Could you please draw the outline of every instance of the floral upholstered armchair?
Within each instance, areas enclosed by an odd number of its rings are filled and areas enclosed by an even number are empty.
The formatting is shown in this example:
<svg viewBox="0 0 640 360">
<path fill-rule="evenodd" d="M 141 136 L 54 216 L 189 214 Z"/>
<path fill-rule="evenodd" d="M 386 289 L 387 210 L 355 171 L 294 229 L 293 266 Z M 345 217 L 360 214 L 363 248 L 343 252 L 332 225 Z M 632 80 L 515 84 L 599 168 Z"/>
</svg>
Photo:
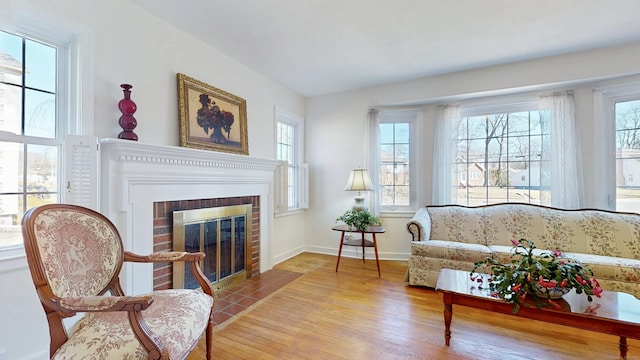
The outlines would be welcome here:
<svg viewBox="0 0 640 360">
<path fill-rule="evenodd" d="M 51 204 L 34 208 L 25 213 L 22 223 L 22 230 L 27 258 L 33 281 L 48 320 L 50 335 L 50 355 L 52 359 L 184 359 L 197 344 L 206 328 L 207 359 L 212 359 L 211 340 L 213 328 L 213 289 L 199 268 L 198 261 L 204 258 L 204 253 L 168 252 L 142 256 L 123 251 L 122 241 L 116 228 L 105 216 L 92 210 L 75 205 Z M 156 291 L 142 296 L 125 296 L 119 283 L 118 276 L 124 261 L 146 262 L 186 261 L 190 263 L 192 271 L 203 291 L 176 289 Z M 77 313 L 86 313 L 68 333 L 61 320 Z"/>
</svg>

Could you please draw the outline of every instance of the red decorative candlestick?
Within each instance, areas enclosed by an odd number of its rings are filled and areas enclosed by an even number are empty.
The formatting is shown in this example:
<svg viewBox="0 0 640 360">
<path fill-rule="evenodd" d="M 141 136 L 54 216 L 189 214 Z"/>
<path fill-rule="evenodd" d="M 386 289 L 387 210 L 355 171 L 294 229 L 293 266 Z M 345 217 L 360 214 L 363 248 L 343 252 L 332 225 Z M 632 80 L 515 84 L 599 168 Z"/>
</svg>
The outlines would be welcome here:
<svg viewBox="0 0 640 360">
<path fill-rule="evenodd" d="M 124 99 L 120 100 L 118 104 L 118 108 L 123 114 L 119 119 L 119 124 L 123 129 L 123 131 L 119 133 L 118 138 L 136 141 L 138 140 L 138 136 L 132 131 L 137 125 L 137 121 L 133 115 L 137 109 L 137 106 L 134 101 L 130 99 L 130 97 L 132 85 L 126 84 L 119 85 L 123 88 L 124 95 Z"/>
</svg>

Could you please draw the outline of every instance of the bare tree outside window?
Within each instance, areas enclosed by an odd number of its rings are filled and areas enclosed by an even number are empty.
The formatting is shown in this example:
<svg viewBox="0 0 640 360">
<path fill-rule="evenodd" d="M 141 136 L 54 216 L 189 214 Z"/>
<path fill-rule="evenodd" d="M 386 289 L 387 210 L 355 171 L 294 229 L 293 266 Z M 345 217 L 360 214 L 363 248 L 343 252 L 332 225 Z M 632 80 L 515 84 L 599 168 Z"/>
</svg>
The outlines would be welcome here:
<svg viewBox="0 0 640 360">
<path fill-rule="evenodd" d="M 456 166 L 458 170 L 456 187 L 457 203 L 465 205 L 480 205 L 501 202 L 521 202 L 541 204 L 549 203 L 550 199 L 544 177 L 543 162 L 549 159 L 543 150 L 549 143 L 549 127 L 544 124 L 550 120 L 538 111 L 524 111 L 520 112 L 488 114 L 463 118 L 458 130 Z"/>
<path fill-rule="evenodd" d="M 616 144 L 616 210 L 637 212 L 640 207 L 640 100 L 634 100 L 630 101 L 615 102 Z"/>
</svg>

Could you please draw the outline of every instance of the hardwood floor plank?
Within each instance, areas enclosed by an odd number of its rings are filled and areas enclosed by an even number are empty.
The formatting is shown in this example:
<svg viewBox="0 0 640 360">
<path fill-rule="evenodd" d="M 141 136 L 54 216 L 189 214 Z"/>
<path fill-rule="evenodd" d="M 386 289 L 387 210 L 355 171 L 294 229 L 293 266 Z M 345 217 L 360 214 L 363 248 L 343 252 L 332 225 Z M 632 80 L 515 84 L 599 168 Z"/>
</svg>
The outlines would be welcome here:
<svg viewBox="0 0 640 360">
<path fill-rule="evenodd" d="M 252 359 L 399 359 L 480 359 L 550 359 L 554 360 L 593 359 L 618 359 L 617 337 L 462 307 L 454 306 L 451 347 L 445 346 L 442 295 L 431 289 L 409 286 L 403 281 L 407 262 L 397 261 L 380 261 L 382 278 L 378 278 L 375 262 L 368 260 L 363 264 L 361 259 L 342 258 L 339 273 L 334 272 L 336 257 L 316 254 L 304 253 L 280 264 L 275 268 L 305 274 L 242 313 L 216 327 L 213 341 L 215 358 L 223 360 Z M 629 359 L 640 360 L 640 341 L 629 339 Z M 188 359 L 204 359 L 204 338 Z"/>
</svg>

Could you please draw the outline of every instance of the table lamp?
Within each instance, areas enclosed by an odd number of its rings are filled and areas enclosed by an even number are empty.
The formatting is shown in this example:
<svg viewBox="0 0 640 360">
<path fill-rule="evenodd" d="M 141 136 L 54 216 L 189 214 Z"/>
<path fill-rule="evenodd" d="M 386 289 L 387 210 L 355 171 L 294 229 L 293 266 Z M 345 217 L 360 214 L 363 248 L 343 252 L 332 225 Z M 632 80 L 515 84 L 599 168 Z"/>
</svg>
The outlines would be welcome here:
<svg viewBox="0 0 640 360">
<path fill-rule="evenodd" d="M 358 191 L 358 194 L 355 198 L 355 202 L 352 208 L 353 211 L 367 210 L 367 207 L 364 202 L 364 198 L 361 193 L 363 191 L 369 191 L 374 189 L 372 182 L 367 170 L 360 168 L 356 168 L 350 172 L 349 178 L 344 190 L 347 191 Z"/>
</svg>

